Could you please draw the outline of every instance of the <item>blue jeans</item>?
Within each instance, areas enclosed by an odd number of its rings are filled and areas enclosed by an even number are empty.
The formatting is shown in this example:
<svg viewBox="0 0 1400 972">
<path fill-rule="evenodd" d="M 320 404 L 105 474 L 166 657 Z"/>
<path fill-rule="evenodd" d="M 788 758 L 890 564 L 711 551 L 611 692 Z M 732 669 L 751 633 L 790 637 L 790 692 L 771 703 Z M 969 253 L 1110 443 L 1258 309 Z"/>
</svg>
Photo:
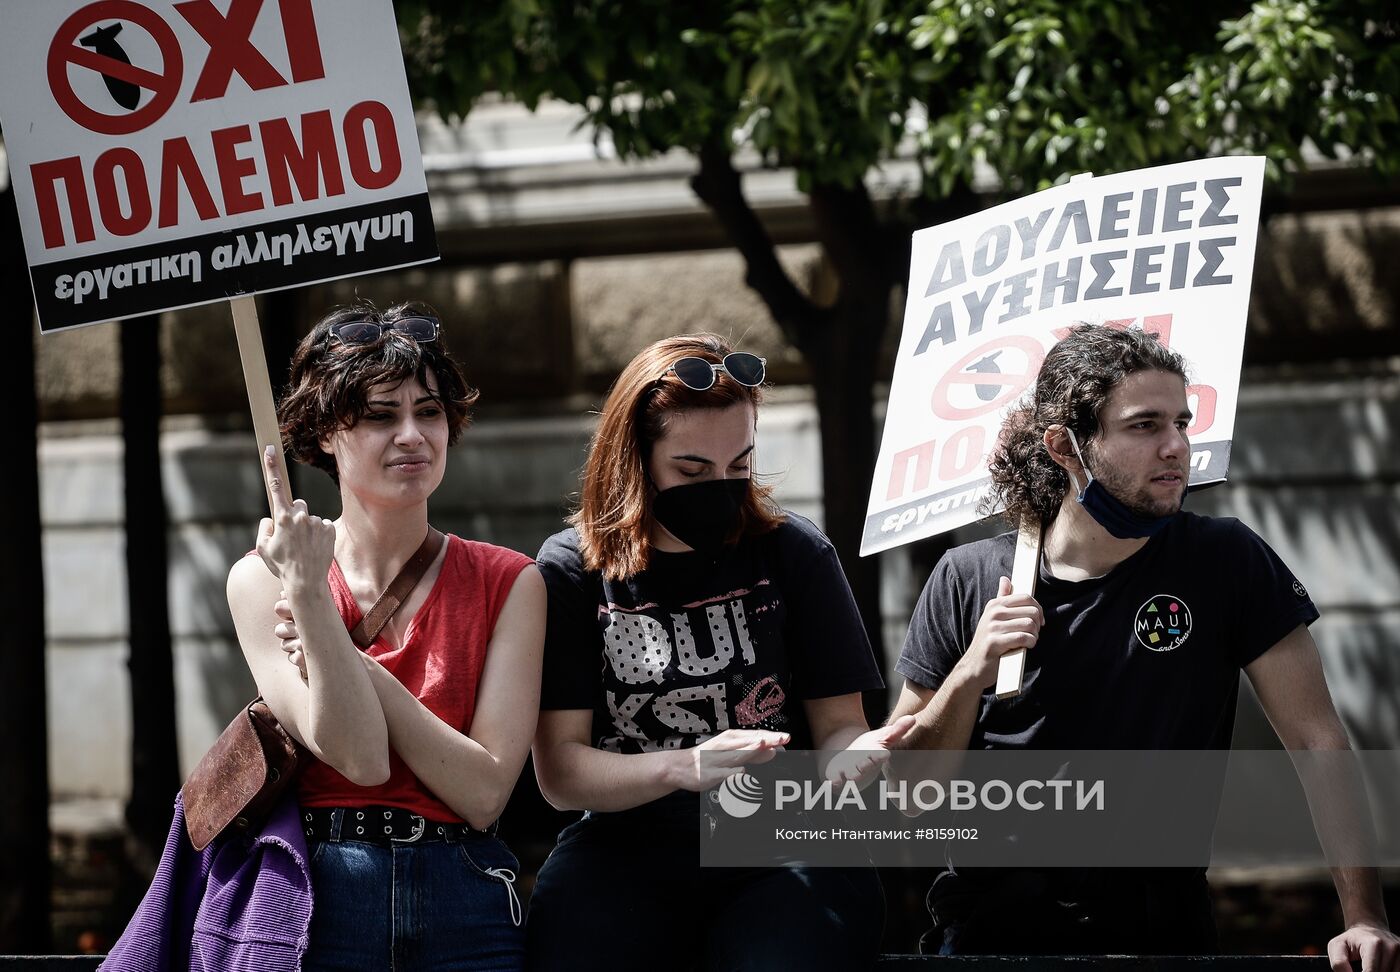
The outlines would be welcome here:
<svg viewBox="0 0 1400 972">
<path fill-rule="evenodd" d="M 475 972 L 479 970 L 518 970 L 524 968 L 524 941 L 520 905 L 512 884 L 519 864 L 506 845 L 492 835 L 480 834 L 455 843 L 435 842 L 382 847 L 362 842 L 327 840 L 312 844 L 310 860 L 314 903 L 303 972 L 383 970 L 398 972 Z"/>
<path fill-rule="evenodd" d="M 565 829 L 537 878 L 528 913 L 529 967 L 537 972 L 624 972 L 705 970 L 709 972 L 767 972 L 778 968 L 855 972 L 875 965 L 884 919 L 883 892 L 875 869 L 790 866 L 738 868 L 700 868 L 698 796 L 684 792 L 620 813 L 591 813 Z"/>
</svg>

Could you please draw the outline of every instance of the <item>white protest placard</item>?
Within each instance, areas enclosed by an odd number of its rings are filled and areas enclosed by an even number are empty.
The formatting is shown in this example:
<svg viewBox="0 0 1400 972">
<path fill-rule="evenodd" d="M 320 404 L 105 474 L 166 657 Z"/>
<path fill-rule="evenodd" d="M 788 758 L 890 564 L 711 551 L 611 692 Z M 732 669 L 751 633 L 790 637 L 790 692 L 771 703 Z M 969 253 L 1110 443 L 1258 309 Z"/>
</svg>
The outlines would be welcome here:
<svg viewBox="0 0 1400 972">
<path fill-rule="evenodd" d="M 908 300 L 862 540 L 862 556 L 978 521 L 990 484 L 986 465 L 1007 410 L 1031 387 L 1046 353 L 1075 322 L 1086 321 L 1153 331 L 1189 363 L 1192 455 L 1190 483 L 1197 485 L 1224 480 L 1229 464 L 1265 163 L 1260 157 L 1231 157 L 1168 165 L 1068 183 L 914 234 Z"/>
<path fill-rule="evenodd" d="M 0 114 L 41 327 L 49 331 L 436 260 L 437 248 L 393 9 L 389 0 L 7 0 L 0 40 Z"/>
</svg>

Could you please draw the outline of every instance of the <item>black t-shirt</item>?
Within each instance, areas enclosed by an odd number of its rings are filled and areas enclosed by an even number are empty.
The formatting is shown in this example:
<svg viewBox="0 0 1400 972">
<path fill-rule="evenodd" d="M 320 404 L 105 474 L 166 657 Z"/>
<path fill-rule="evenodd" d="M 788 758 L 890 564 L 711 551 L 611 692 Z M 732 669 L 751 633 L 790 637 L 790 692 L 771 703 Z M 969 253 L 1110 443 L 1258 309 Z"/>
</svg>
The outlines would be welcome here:
<svg viewBox="0 0 1400 972">
<path fill-rule="evenodd" d="M 1042 568 L 1036 594 L 1046 620 L 1036 645 L 1027 654 L 1022 694 L 998 701 L 992 689 L 985 692 L 969 749 L 1228 749 L 1231 742 L 1240 670 L 1296 628 L 1319 617 L 1304 587 L 1262 539 L 1234 518 L 1209 518 L 1183 512 L 1133 555 L 1102 577 L 1076 582 L 1055 579 Z M 939 687 L 971 642 L 986 603 L 996 596 L 999 576 L 1010 576 L 1016 536 L 1006 534 L 951 550 L 935 568 L 916 607 L 897 670 L 910 681 L 929 688 Z"/>
<path fill-rule="evenodd" d="M 592 741 L 601 749 L 629 753 L 691 747 L 728 728 L 758 728 L 791 733 L 793 749 L 812 748 L 811 735 L 801 701 L 884 687 L 861 620 L 832 545 L 810 521 L 790 513 L 775 531 L 744 539 L 718 556 L 653 551 L 649 569 L 621 581 L 607 581 L 583 567 L 576 530 L 568 529 L 546 540 L 536 560 L 549 592 L 541 708 L 594 710 Z"/>
</svg>

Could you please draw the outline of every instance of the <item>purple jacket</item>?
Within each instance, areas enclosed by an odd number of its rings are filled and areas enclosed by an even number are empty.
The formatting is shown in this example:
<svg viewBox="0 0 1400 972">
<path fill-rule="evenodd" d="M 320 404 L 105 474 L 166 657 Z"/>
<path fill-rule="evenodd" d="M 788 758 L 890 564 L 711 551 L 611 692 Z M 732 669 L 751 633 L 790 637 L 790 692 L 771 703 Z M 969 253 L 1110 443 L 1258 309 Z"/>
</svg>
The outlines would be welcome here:
<svg viewBox="0 0 1400 972">
<path fill-rule="evenodd" d="M 217 840 L 202 852 L 195 852 L 187 839 L 181 798 L 176 799 L 172 823 L 153 882 L 127 927 L 100 968 L 113 971 L 168 972 L 186 969 L 213 972 L 272 972 L 297 970 L 307 946 L 312 899 L 307 849 L 293 792 L 277 804 L 262 832 L 253 837 Z"/>
</svg>

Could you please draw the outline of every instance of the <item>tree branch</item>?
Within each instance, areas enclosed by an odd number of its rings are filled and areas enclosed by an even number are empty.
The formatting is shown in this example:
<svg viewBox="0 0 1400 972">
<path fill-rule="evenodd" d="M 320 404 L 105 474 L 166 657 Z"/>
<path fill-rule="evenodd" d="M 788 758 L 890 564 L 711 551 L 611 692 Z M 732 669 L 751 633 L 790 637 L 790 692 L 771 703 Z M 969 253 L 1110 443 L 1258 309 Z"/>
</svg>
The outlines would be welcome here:
<svg viewBox="0 0 1400 972">
<path fill-rule="evenodd" d="M 789 342 L 800 348 L 806 345 L 807 331 L 814 320 L 824 313 L 802 293 L 778 260 L 775 245 L 743 193 L 741 179 L 725 146 L 716 139 L 703 145 L 699 154 L 700 168 L 690 181 L 692 189 L 714 214 L 746 262 L 746 283 L 758 293 Z"/>
<path fill-rule="evenodd" d="M 838 275 L 841 297 L 853 290 L 887 289 L 895 278 L 902 276 L 904 267 L 891 267 L 885 242 L 886 236 L 865 185 L 859 182 L 849 187 L 833 183 L 816 183 L 809 192 L 818 238 Z"/>
</svg>

